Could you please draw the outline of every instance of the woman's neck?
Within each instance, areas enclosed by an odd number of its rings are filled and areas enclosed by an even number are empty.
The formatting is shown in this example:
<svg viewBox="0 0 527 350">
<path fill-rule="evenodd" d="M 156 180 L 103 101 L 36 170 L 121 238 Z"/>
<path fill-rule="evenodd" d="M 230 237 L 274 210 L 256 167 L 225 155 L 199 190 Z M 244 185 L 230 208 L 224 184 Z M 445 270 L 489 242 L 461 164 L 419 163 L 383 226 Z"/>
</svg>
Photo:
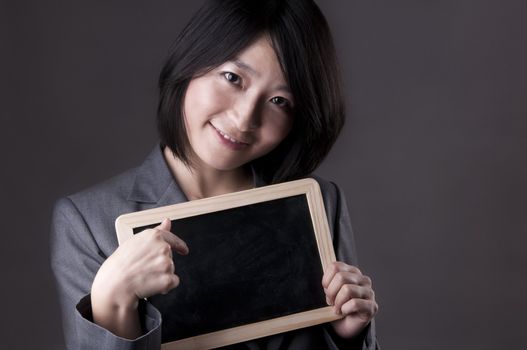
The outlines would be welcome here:
<svg viewBox="0 0 527 350">
<path fill-rule="evenodd" d="M 199 199 L 254 188 L 254 181 L 252 171 L 246 167 L 242 167 L 232 170 L 225 171 L 216 169 L 199 162 L 191 172 L 179 159 L 175 157 L 169 148 L 165 147 L 163 151 L 165 159 L 171 171 L 179 186 L 189 200 Z"/>
</svg>

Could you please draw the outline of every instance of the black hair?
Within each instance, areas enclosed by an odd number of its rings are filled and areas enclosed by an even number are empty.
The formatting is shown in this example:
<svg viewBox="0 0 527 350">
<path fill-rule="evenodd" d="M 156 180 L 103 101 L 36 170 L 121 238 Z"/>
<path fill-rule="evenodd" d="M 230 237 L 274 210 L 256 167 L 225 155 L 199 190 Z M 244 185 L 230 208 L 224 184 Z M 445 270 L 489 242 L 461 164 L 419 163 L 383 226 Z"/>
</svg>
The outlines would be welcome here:
<svg viewBox="0 0 527 350">
<path fill-rule="evenodd" d="M 252 161 L 252 165 L 266 183 L 275 183 L 305 177 L 315 170 L 329 152 L 342 128 L 345 116 L 338 65 L 330 29 L 318 6 L 311 0 L 207 0 L 179 35 L 161 72 L 159 81 L 160 97 L 157 116 L 157 126 L 162 147 L 168 146 L 176 157 L 189 167 L 192 152 L 186 131 L 183 112 L 183 99 L 191 79 L 232 59 L 262 34 L 267 34 L 270 38 L 287 83 L 292 93 L 295 102 L 293 127 L 285 139 L 272 152 Z"/>
</svg>

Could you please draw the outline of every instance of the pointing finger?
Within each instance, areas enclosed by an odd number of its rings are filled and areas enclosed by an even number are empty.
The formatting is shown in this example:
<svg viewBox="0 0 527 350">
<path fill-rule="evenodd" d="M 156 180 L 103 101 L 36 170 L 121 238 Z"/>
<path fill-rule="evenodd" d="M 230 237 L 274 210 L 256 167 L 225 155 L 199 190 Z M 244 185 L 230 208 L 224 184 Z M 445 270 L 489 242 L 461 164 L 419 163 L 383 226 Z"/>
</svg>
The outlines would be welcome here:
<svg viewBox="0 0 527 350">
<path fill-rule="evenodd" d="M 162 233 L 163 238 L 166 242 L 170 244 L 171 248 L 179 254 L 182 255 L 186 255 L 189 253 L 189 249 L 186 243 L 180 238 L 174 234 L 172 232 L 163 230 Z"/>
</svg>

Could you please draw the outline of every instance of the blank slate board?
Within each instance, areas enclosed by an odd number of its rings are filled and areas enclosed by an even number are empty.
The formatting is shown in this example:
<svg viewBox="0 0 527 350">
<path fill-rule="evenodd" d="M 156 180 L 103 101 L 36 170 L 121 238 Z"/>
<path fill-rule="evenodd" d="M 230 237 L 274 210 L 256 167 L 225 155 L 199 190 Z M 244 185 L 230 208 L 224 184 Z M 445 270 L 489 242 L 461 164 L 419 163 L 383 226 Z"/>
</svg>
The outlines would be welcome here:
<svg viewBox="0 0 527 350">
<path fill-rule="evenodd" d="M 164 349 L 202 349 L 213 348 L 334 320 L 339 318 L 327 304 L 321 282 L 324 268 L 335 259 L 319 185 L 312 178 L 269 186 L 123 215 L 116 220 L 116 228 L 120 245 L 134 234 L 156 226 L 167 216 L 172 222 L 172 231 L 187 243 L 191 254 L 184 256 L 173 254 L 176 271 L 181 280 L 180 285 L 167 294 L 150 297 L 149 301 L 162 312 L 162 340 Z"/>
</svg>

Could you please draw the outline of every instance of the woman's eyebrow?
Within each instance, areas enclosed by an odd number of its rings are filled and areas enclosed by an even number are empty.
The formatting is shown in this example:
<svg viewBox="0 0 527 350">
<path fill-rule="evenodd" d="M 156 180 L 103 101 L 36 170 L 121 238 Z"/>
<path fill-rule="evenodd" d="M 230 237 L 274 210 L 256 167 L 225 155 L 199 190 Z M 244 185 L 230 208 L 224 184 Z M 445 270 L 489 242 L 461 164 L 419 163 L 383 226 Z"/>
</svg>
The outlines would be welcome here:
<svg viewBox="0 0 527 350">
<path fill-rule="evenodd" d="M 290 94 L 292 94 L 291 90 L 290 89 L 287 85 L 280 85 L 275 88 L 276 90 L 280 90 Z"/>
<path fill-rule="evenodd" d="M 236 58 L 230 61 L 233 63 L 238 67 L 246 71 L 252 75 L 258 76 L 261 74 L 258 72 L 249 65 L 238 58 Z"/>
<path fill-rule="evenodd" d="M 248 73 L 257 77 L 261 74 L 249 65 L 238 58 L 236 58 L 230 61 L 234 64 L 239 68 L 248 72 Z M 287 85 L 279 85 L 274 89 L 283 91 L 287 93 L 291 93 L 291 91 Z"/>
</svg>

